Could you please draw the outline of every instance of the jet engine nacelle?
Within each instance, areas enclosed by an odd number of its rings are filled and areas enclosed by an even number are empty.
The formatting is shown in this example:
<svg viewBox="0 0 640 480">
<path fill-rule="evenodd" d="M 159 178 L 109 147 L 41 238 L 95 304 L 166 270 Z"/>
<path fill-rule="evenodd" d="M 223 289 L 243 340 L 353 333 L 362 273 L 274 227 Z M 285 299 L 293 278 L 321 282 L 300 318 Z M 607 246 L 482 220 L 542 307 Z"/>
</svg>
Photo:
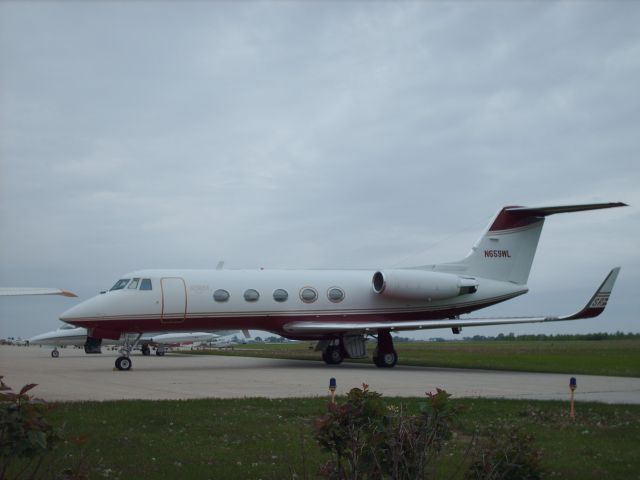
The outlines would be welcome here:
<svg viewBox="0 0 640 480">
<path fill-rule="evenodd" d="M 429 271 L 408 269 L 398 269 L 396 270 L 378 271 L 373 275 L 372 282 L 374 292 L 388 297 L 409 300 L 429 301 L 446 299 L 465 294 L 476 293 L 479 281 L 471 277 L 463 277 L 453 274 Z"/>
</svg>

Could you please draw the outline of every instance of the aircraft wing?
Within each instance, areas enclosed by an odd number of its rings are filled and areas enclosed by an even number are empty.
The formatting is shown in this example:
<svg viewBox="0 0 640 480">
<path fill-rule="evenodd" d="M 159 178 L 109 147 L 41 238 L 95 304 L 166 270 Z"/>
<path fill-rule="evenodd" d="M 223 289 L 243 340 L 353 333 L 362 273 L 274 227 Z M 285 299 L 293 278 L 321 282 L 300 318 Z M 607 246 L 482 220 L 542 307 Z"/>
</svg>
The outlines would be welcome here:
<svg viewBox="0 0 640 480">
<path fill-rule="evenodd" d="M 300 321 L 285 325 L 285 331 L 292 333 L 367 333 L 373 333 L 381 329 L 386 329 L 392 331 L 429 329 L 463 327 L 552 322 L 590 318 L 600 315 L 604 311 L 621 267 L 613 268 L 582 310 L 570 315 L 560 316 L 503 317 L 493 318 L 465 318 L 434 320 L 424 320 L 400 322 L 333 322 L 329 323 Z"/>
<path fill-rule="evenodd" d="M 73 293 L 69 291 L 54 288 L 30 288 L 12 287 L 7 288 L 0 288 L 0 296 L 12 296 L 35 295 L 61 295 L 69 297 L 78 297 Z"/>
</svg>

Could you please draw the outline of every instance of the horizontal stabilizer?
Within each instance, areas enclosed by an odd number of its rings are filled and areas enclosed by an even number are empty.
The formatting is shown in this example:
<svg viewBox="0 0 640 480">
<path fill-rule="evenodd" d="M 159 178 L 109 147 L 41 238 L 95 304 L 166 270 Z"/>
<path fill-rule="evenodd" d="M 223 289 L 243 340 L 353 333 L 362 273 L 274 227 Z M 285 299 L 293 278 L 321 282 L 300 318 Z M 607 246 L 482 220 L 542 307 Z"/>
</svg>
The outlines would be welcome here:
<svg viewBox="0 0 640 480">
<path fill-rule="evenodd" d="M 526 227 L 534 224 L 543 218 L 552 215 L 560 213 L 568 213 L 593 210 L 629 206 L 621 202 L 610 202 L 608 203 L 587 204 L 540 207 L 528 207 L 516 206 L 504 207 L 500 212 L 489 229 L 489 232 L 503 231 Z"/>
<path fill-rule="evenodd" d="M 334 322 L 328 323 L 299 321 L 288 324 L 284 327 L 287 332 L 300 334 L 313 333 L 317 334 L 326 332 L 327 334 L 339 332 L 344 333 L 374 333 L 380 330 L 387 330 L 392 331 L 467 327 L 550 322 L 572 320 L 596 317 L 604 311 L 621 267 L 616 267 L 611 271 L 583 309 L 571 315 L 561 316 L 504 317 L 498 318 L 464 318 L 437 320 L 430 320 L 398 322 Z"/>
<path fill-rule="evenodd" d="M 612 202 L 608 203 L 586 204 L 576 205 L 541 207 L 506 207 L 504 210 L 512 214 L 541 217 L 547 216 L 559 213 L 566 213 L 591 210 L 610 208 L 628 206 L 627 204 L 620 202 Z"/>
</svg>

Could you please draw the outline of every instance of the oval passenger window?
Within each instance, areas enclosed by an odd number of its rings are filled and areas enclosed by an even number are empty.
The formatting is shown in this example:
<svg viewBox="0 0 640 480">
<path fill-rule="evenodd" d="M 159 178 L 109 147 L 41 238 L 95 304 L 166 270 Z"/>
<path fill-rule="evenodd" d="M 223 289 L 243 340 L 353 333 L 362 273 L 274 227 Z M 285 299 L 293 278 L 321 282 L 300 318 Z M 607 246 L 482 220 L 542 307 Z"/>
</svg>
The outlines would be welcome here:
<svg viewBox="0 0 640 480">
<path fill-rule="evenodd" d="M 345 295 L 344 291 L 340 288 L 336 287 L 333 287 L 329 289 L 327 294 L 330 301 L 335 303 L 340 302 L 344 299 Z"/>
<path fill-rule="evenodd" d="M 307 288 L 302 289 L 300 293 L 300 297 L 303 302 L 307 303 L 311 303 L 315 301 L 317 299 L 318 295 L 316 290 L 310 287 L 305 287 Z"/>
<path fill-rule="evenodd" d="M 220 302 L 227 302 L 230 297 L 230 296 L 229 292 L 223 289 L 219 289 L 214 292 L 213 297 L 215 301 Z"/>
<path fill-rule="evenodd" d="M 288 298 L 288 293 L 286 290 L 282 289 L 276 289 L 273 293 L 273 297 L 275 301 L 280 302 L 285 302 Z"/>
<path fill-rule="evenodd" d="M 257 290 L 253 289 L 249 289 L 245 291 L 244 295 L 244 299 L 248 302 L 254 302 L 258 300 L 260 296 Z"/>
</svg>

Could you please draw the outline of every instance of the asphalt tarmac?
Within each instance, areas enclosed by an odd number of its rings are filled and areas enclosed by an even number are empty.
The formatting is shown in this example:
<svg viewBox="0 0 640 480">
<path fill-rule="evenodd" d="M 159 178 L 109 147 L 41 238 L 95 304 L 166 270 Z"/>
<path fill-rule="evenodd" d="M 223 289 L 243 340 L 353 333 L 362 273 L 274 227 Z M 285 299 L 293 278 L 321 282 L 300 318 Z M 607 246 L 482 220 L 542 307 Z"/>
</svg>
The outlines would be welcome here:
<svg viewBox="0 0 640 480">
<path fill-rule="evenodd" d="M 50 357 L 51 348 L 0 346 L 0 375 L 4 375 L 4 382 L 16 391 L 29 382 L 39 384 L 32 392 L 35 397 L 50 401 L 145 399 L 149 400 L 168 399 L 264 397 L 273 398 L 328 396 L 329 378 L 336 377 L 338 394 L 344 394 L 350 389 L 365 383 L 385 396 L 420 396 L 441 387 L 456 397 L 476 397 L 569 400 L 569 374 L 551 374 L 397 366 L 392 369 L 379 369 L 372 365 L 344 363 L 338 366 L 328 366 L 321 362 L 238 357 L 173 354 L 144 357 L 137 353 L 132 354 L 133 368 L 129 371 L 118 371 L 113 368 L 118 353 L 111 351 L 98 355 L 87 355 L 80 349 L 60 349 L 60 357 L 56 359 Z M 577 379 L 576 401 L 594 401 L 612 403 L 640 404 L 640 378 L 574 375 Z"/>
</svg>

